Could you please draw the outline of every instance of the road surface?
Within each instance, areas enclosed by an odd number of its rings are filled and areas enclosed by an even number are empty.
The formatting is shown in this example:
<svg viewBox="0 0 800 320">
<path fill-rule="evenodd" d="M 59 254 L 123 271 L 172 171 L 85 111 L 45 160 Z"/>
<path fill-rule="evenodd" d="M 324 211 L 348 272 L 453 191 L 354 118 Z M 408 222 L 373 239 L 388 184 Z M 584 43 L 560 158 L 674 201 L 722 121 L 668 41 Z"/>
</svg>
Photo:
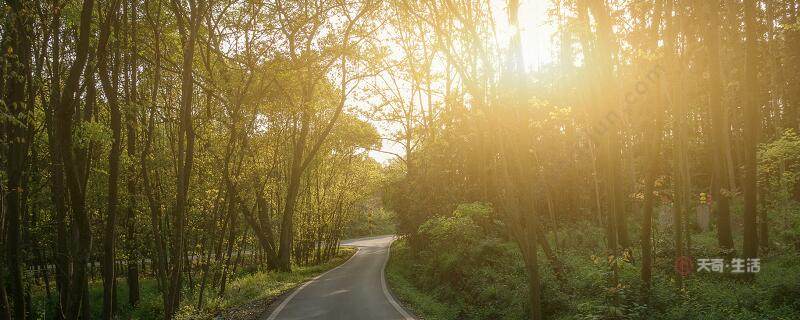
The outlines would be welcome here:
<svg viewBox="0 0 800 320">
<path fill-rule="evenodd" d="M 388 256 L 388 249 L 395 236 L 376 237 L 359 239 L 342 242 L 342 245 L 358 247 L 358 251 L 347 261 L 338 267 L 327 272 L 297 288 L 286 297 L 275 302 L 266 320 L 305 320 L 309 319 L 342 320 L 413 320 L 414 318 L 398 304 L 388 291 L 384 274 L 384 269 Z"/>
</svg>

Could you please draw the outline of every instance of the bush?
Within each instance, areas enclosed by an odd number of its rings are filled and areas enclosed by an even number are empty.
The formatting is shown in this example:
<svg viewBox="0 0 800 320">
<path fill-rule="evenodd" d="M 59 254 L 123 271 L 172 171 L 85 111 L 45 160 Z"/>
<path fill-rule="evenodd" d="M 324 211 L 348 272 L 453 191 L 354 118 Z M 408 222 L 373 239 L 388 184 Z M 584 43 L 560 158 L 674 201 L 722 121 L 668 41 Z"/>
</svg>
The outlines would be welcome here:
<svg viewBox="0 0 800 320">
<path fill-rule="evenodd" d="M 400 264 L 408 264 L 413 271 L 407 273 L 408 279 L 395 281 L 406 281 L 428 294 L 427 300 L 442 301 L 451 308 L 429 307 L 431 314 L 424 315 L 438 319 L 450 319 L 442 314 L 445 309 L 458 319 L 518 319 L 524 317 L 527 288 L 524 267 L 515 246 L 500 239 L 497 234 L 497 224 L 492 219 L 491 208 L 481 203 L 461 204 L 450 216 L 437 217 L 426 221 L 418 230 L 417 246 L 411 248 L 408 259 L 398 259 Z M 424 302 L 430 306 L 435 306 L 437 302 Z M 405 254 L 401 251 L 392 256 Z"/>
<path fill-rule="evenodd" d="M 673 271 L 673 255 L 669 234 L 661 234 L 657 242 L 650 296 L 647 304 L 641 295 L 640 254 L 634 251 L 633 256 L 607 257 L 597 245 L 603 241 L 602 230 L 578 224 L 558 231 L 575 236 L 564 238 L 558 256 L 567 276 L 562 283 L 556 279 L 546 257 L 539 254 L 543 312 L 546 318 L 563 319 L 800 319 L 800 255 L 793 251 L 776 251 L 775 255 L 762 257 L 761 271 L 750 281 L 734 275 L 711 273 L 695 273 L 679 282 Z M 420 227 L 416 246 L 409 246 L 413 242 L 399 241 L 393 248 L 388 274 L 390 283 L 401 298 L 426 319 L 525 319 L 529 313 L 527 279 L 522 256 L 516 245 L 502 238 L 488 206 L 477 203 L 459 206 L 451 215 L 430 219 Z M 715 257 L 720 255 L 715 232 L 693 234 L 692 253 L 695 257 Z M 791 231 L 775 228 L 776 239 Z M 618 285 L 612 285 L 611 278 L 618 278 Z"/>
</svg>

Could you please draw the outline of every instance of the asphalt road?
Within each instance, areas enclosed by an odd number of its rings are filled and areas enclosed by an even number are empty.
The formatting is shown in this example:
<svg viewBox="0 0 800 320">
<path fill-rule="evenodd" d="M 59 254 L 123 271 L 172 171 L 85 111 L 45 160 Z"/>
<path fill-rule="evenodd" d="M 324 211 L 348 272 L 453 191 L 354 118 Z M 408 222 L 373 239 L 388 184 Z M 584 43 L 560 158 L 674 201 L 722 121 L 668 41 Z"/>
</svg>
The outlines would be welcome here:
<svg viewBox="0 0 800 320">
<path fill-rule="evenodd" d="M 267 320 L 297 320 L 301 319 L 352 320 L 410 320 L 415 319 L 398 304 L 388 291 L 384 274 L 384 269 L 388 256 L 388 249 L 395 236 L 383 236 L 345 241 L 342 245 L 354 246 L 359 249 L 350 260 L 310 281 L 301 286 L 284 298 L 275 302 Z"/>
</svg>

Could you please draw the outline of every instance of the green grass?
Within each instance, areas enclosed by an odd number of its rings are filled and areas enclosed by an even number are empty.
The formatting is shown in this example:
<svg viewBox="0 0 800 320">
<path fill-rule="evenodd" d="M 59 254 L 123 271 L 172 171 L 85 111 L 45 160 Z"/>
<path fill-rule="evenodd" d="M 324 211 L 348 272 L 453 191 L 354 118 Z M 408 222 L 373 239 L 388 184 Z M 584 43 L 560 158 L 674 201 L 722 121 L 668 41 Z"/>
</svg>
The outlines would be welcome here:
<svg viewBox="0 0 800 320">
<path fill-rule="evenodd" d="M 208 306 L 198 315 L 212 316 L 226 309 L 238 306 L 256 300 L 271 299 L 322 273 L 331 269 L 341 264 L 351 257 L 356 250 L 352 248 L 342 248 L 338 256 L 326 263 L 310 266 L 295 266 L 292 273 L 280 272 L 259 272 L 241 276 L 232 282 L 222 297 L 209 302 Z M 193 312 L 192 316 L 186 319 L 198 319 Z M 189 310 L 197 312 L 193 307 Z"/>
<path fill-rule="evenodd" d="M 220 295 L 207 288 L 203 310 L 199 310 L 195 307 L 198 300 L 197 292 L 184 289 L 182 305 L 175 319 L 210 319 L 228 309 L 259 300 L 267 301 L 326 271 L 331 269 L 341 264 L 351 257 L 355 250 L 351 248 L 342 248 L 337 256 L 326 263 L 312 266 L 294 266 L 292 273 L 272 271 L 257 271 L 253 273 L 242 272 L 230 281 L 224 294 Z M 163 309 L 162 298 L 155 279 L 147 278 L 140 279 L 140 305 L 132 309 L 128 304 L 128 289 L 123 277 L 118 282 L 118 319 L 163 319 Z M 33 291 L 34 319 L 55 319 L 53 312 L 57 303 L 57 296 L 53 295 L 50 299 L 46 298 L 42 288 L 36 287 Z M 93 320 L 101 317 L 102 301 L 102 282 L 95 281 L 90 284 L 90 296 Z"/>
</svg>

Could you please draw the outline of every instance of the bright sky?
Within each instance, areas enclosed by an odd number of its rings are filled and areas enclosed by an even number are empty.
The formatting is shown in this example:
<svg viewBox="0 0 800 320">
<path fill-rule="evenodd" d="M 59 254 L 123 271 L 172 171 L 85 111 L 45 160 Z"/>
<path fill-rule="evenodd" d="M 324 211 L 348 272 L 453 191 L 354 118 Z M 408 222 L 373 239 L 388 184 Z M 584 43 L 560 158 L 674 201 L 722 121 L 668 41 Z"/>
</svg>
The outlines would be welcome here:
<svg viewBox="0 0 800 320">
<path fill-rule="evenodd" d="M 541 66 L 552 62 L 554 50 L 553 36 L 557 30 L 555 25 L 548 23 L 547 11 L 552 8 L 552 2 L 549 0 L 521 0 L 521 4 L 519 20 L 522 30 L 522 44 L 524 56 L 528 70 L 536 70 Z M 503 13 L 503 18 L 506 18 L 505 14 L 506 8 L 505 1 L 495 1 L 500 3 L 499 12 Z"/>
<path fill-rule="evenodd" d="M 547 11 L 553 6 L 550 0 L 521 0 L 521 5 L 519 13 L 519 21 L 522 32 L 522 44 L 525 63 L 529 70 L 534 70 L 553 61 L 554 44 L 553 36 L 556 31 L 556 27 L 548 23 Z M 510 28 L 507 22 L 507 0 L 492 0 L 493 12 L 497 25 L 498 36 L 503 43 L 510 35 Z M 392 154 L 375 151 L 370 151 L 369 155 L 381 163 L 386 164 L 396 157 Z M 401 145 L 384 140 L 381 150 L 403 155 L 404 151 Z M 376 124 L 381 134 L 386 134 L 385 129 L 381 125 Z"/>
</svg>

